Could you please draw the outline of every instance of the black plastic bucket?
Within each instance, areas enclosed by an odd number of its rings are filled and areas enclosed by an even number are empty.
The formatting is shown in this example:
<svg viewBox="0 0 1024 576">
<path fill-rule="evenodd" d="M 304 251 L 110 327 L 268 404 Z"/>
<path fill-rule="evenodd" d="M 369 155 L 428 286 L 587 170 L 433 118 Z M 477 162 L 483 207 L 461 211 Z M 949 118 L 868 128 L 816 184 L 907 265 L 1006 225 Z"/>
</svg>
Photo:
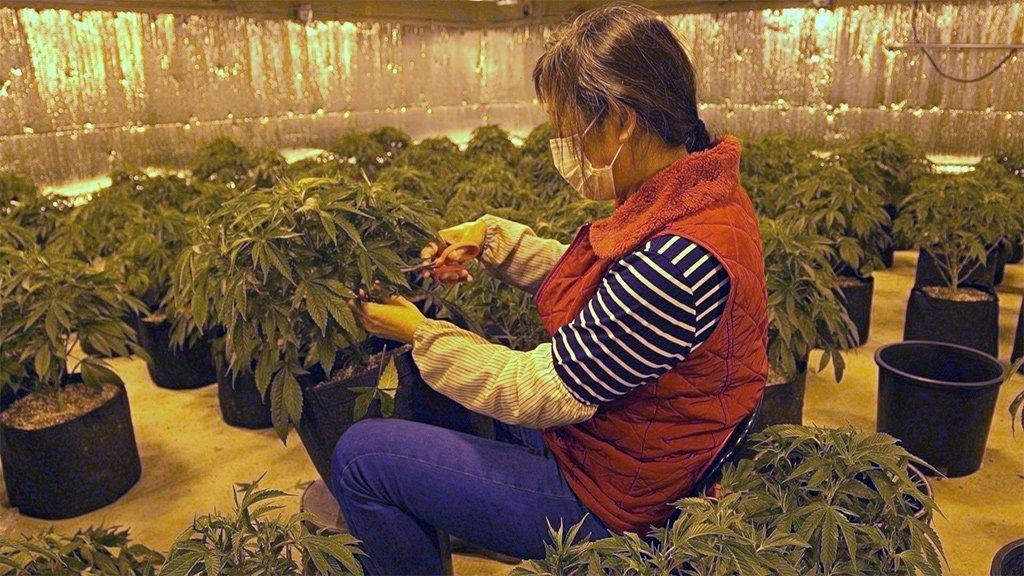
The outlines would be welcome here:
<svg viewBox="0 0 1024 576">
<path fill-rule="evenodd" d="M 915 287 L 911 293 L 906 311 L 903 337 L 905 341 L 920 340 L 950 343 L 970 347 L 994 356 L 998 356 L 999 332 L 998 324 L 999 316 L 998 295 L 990 289 L 986 291 L 993 297 L 989 300 L 974 302 L 961 302 L 932 297 L 922 290 Z"/>
<path fill-rule="evenodd" d="M 926 461 L 938 472 L 949 477 L 965 476 L 976 471 L 981 465 L 1000 386 L 1002 382 L 1004 367 L 996 358 L 967 347 L 935 342 L 911 341 L 885 345 L 876 351 L 875 361 L 879 368 L 879 386 L 876 429 L 899 439 L 907 450 Z"/>
<path fill-rule="evenodd" d="M 929 251 L 922 249 L 919 252 L 915 277 L 914 287 L 933 286 L 944 286 L 948 284 L 936 263 L 936 257 L 941 260 L 945 257 L 940 254 L 933 256 Z M 975 266 L 965 278 L 960 279 L 959 286 L 972 286 L 986 288 L 994 287 L 994 278 L 997 268 L 999 248 L 995 246 L 989 250 L 985 264 Z"/>
<path fill-rule="evenodd" d="M 272 423 L 269 399 L 261 397 L 252 373 L 246 373 L 234 375 L 228 370 L 227 361 L 222 358 L 221 354 L 213 353 L 216 366 L 216 378 L 218 386 L 218 399 L 223 421 L 232 426 L 249 429 L 263 429 L 271 427 Z"/>
<path fill-rule="evenodd" d="M 750 429 L 750 435 L 759 432 L 770 426 L 781 424 L 792 424 L 801 425 L 803 421 L 802 416 L 804 404 L 807 374 L 805 369 L 790 381 L 766 386 L 761 403 Z"/>
<path fill-rule="evenodd" d="M 990 572 L 990 576 L 1024 576 L 1024 539 L 1019 539 L 1008 544 L 999 550 L 994 556 Z"/>
<path fill-rule="evenodd" d="M 193 343 L 188 341 L 182 346 L 172 345 L 171 336 L 172 324 L 167 320 L 155 321 L 140 319 L 138 325 L 139 343 L 150 356 L 151 362 L 147 362 L 147 369 L 153 382 L 161 388 L 178 390 L 199 388 L 217 382 L 216 370 L 213 363 L 210 339 L 203 338 Z"/>
<path fill-rule="evenodd" d="M 870 333 L 870 326 L 874 287 L 874 279 L 871 275 L 866 278 L 857 278 L 861 284 L 842 285 L 840 289 L 843 299 L 843 305 L 856 329 L 854 336 L 855 347 L 864 344 L 868 340 Z"/>
<path fill-rule="evenodd" d="M 51 520 L 71 518 L 96 510 L 115 501 L 132 487 L 141 477 L 141 464 L 134 434 L 128 398 L 124 388 L 119 386 L 116 394 L 97 408 L 72 420 L 35 430 L 23 430 L 0 423 L 0 459 L 3 463 L 3 474 L 10 503 L 24 515 Z M 71 375 L 68 384 L 82 382 L 79 375 Z"/>
<path fill-rule="evenodd" d="M 357 387 L 376 387 L 380 368 L 373 367 L 344 380 L 317 379 L 315 374 L 300 377 L 304 398 L 302 419 L 298 428 L 299 435 L 307 452 L 322 478 L 329 482 L 330 462 L 334 448 L 341 436 L 355 421 L 353 417 L 357 394 L 350 389 Z M 394 356 L 399 378 L 399 386 L 396 392 L 393 417 L 434 425 L 466 433 L 475 433 L 474 422 L 467 409 L 432 389 L 421 377 L 408 347 L 397 348 Z M 381 417 L 378 401 L 373 401 L 364 417 Z"/>
</svg>

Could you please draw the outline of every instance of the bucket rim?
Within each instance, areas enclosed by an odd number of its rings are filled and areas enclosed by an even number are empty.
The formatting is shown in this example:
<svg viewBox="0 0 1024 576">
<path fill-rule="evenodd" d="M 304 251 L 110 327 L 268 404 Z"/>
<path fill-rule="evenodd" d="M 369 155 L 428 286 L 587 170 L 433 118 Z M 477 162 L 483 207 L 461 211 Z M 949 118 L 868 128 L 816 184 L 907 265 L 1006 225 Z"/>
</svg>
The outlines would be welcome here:
<svg viewBox="0 0 1024 576">
<path fill-rule="evenodd" d="M 1009 542 L 1000 548 L 993 557 L 993 559 L 990 572 L 992 576 L 1000 576 L 1004 573 L 1002 572 L 1003 564 L 1010 553 L 1019 548 L 1024 547 L 1024 538 L 1020 538 Z"/>
<path fill-rule="evenodd" d="M 874 352 L 874 361 L 878 367 L 913 381 L 915 384 L 933 387 L 967 389 L 977 389 L 1001 386 L 1005 377 L 1006 367 L 1000 360 L 982 351 L 962 345 L 949 343 L 923 340 L 907 340 L 909 341 L 893 342 L 881 346 Z M 893 348 L 923 345 L 956 350 L 975 355 L 978 359 L 988 363 L 998 368 L 1000 375 L 987 380 L 972 382 L 953 382 L 935 379 L 909 373 L 893 366 L 882 359 L 882 354 L 889 349 Z"/>
</svg>

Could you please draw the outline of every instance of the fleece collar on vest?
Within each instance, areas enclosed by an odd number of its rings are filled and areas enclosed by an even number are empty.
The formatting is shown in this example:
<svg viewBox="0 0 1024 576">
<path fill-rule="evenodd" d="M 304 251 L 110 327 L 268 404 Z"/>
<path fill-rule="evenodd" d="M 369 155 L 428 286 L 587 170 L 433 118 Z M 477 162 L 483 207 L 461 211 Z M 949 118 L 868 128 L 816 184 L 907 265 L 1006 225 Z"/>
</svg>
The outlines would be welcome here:
<svg viewBox="0 0 1024 576">
<path fill-rule="evenodd" d="M 589 239 L 595 253 L 601 258 L 614 259 L 623 256 L 668 224 L 685 216 L 698 212 L 726 199 L 738 187 L 741 143 L 733 136 L 723 136 L 715 147 L 682 158 L 654 175 L 615 209 L 609 217 L 594 222 L 589 229 Z"/>
</svg>

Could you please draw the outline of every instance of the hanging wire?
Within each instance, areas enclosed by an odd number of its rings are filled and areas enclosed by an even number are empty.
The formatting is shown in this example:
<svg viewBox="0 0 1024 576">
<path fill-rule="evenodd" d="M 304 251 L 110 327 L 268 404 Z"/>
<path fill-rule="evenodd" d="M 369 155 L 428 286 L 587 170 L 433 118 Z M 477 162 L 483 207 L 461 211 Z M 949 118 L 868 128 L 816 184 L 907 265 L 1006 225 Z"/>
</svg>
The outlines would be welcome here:
<svg viewBox="0 0 1024 576">
<path fill-rule="evenodd" d="M 1019 50 L 1018 48 L 1012 48 L 1008 52 L 992 69 L 978 76 L 971 78 L 954 76 L 942 70 L 939 64 L 927 47 L 919 46 L 937 73 L 942 77 L 949 80 L 966 84 L 979 82 L 988 78 L 994 74 L 1004 66 Z M 918 34 L 917 19 L 917 15 L 920 5 L 920 0 L 915 0 L 911 17 L 911 24 L 913 35 L 913 42 L 916 44 L 921 44 Z"/>
</svg>

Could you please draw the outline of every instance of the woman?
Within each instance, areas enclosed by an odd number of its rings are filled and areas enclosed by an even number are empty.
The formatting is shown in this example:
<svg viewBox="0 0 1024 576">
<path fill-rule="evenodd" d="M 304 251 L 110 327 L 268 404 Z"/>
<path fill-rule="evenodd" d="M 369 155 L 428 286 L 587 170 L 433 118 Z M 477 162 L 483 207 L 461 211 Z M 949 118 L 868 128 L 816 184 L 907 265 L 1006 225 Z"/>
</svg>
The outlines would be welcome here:
<svg viewBox="0 0 1024 576">
<path fill-rule="evenodd" d="M 558 171 L 586 198 L 616 201 L 614 214 L 582 228 L 570 246 L 536 237 L 529 227 L 489 216 L 441 232 L 444 243 L 471 241 L 481 248 L 479 259 L 489 273 L 535 295 L 535 303 L 552 340 L 527 353 L 504 348 L 446 322 L 428 319 L 400 297 L 381 304 L 352 304 L 362 325 L 371 333 L 413 344 L 413 355 L 426 383 L 464 405 L 501 421 L 496 440 L 478 438 L 435 427 L 398 420 L 370 420 L 355 425 L 341 438 L 333 460 L 332 486 L 352 533 L 363 542 L 370 574 L 440 573 L 441 567 L 435 528 L 515 558 L 542 558 L 549 525 L 584 523 L 580 535 L 598 538 L 625 531 L 642 533 L 667 522 L 676 499 L 686 496 L 740 421 L 750 414 L 761 397 L 766 375 L 766 299 L 762 252 L 755 213 L 738 181 L 739 143 L 729 136 L 713 142 L 698 116 L 693 68 L 677 39 L 654 12 L 635 6 L 609 6 L 586 12 L 558 34 L 533 69 L 535 88 L 560 136 L 551 143 Z M 465 272 L 446 274 L 442 281 L 471 280 Z M 423 257 L 434 258 L 440 245 L 424 248 Z"/>
</svg>

